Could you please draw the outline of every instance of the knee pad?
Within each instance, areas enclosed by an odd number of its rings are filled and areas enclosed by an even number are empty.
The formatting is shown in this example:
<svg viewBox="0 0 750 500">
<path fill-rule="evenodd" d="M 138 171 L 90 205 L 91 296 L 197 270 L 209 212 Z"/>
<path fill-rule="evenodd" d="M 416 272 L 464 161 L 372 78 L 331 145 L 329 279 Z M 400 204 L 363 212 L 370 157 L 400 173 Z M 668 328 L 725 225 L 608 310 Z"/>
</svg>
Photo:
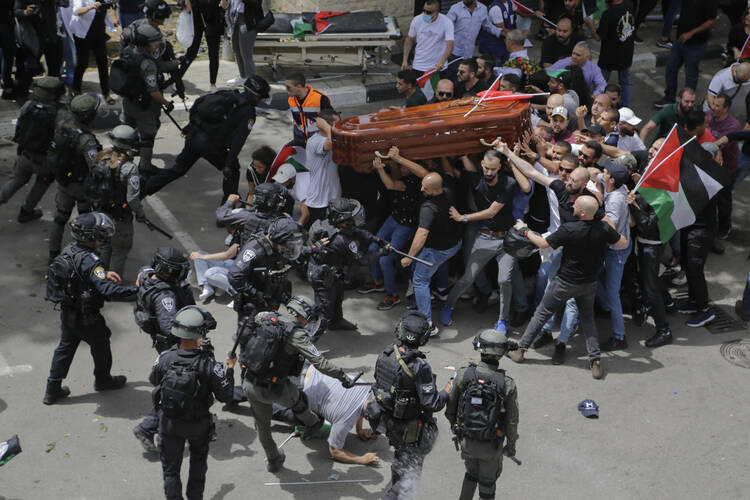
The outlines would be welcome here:
<svg viewBox="0 0 750 500">
<path fill-rule="evenodd" d="M 472 482 L 474 483 L 478 483 L 478 479 L 472 475 L 468 472 L 466 472 L 464 476 L 464 481 Z"/>
<path fill-rule="evenodd" d="M 299 392 L 299 398 L 296 403 L 292 406 L 291 410 L 296 414 L 302 413 L 308 409 L 308 400 L 306 395 L 301 389 Z"/>
</svg>

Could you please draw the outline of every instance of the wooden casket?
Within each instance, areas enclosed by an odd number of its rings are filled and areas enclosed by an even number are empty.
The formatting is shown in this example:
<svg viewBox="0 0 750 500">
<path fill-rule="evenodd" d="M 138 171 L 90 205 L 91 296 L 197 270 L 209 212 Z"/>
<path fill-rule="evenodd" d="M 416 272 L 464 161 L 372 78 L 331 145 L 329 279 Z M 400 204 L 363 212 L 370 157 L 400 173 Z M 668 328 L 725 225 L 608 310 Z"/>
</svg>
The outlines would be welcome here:
<svg viewBox="0 0 750 500">
<path fill-rule="evenodd" d="M 391 146 L 398 146 L 401 156 L 413 160 L 419 160 L 487 151 L 487 147 L 481 144 L 480 139 L 491 142 L 499 136 L 512 147 L 525 131 L 530 128 L 530 105 L 528 100 L 484 102 L 465 118 L 465 114 L 473 108 L 474 104 L 449 107 L 450 102 L 430 104 L 398 110 L 391 110 L 348 118 L 337 122 L 332 129 L 333 151 L 333 161 L 339 165 L 360 166 L 370 165 L 377 150 L 385 156 Z"/>
</svg>

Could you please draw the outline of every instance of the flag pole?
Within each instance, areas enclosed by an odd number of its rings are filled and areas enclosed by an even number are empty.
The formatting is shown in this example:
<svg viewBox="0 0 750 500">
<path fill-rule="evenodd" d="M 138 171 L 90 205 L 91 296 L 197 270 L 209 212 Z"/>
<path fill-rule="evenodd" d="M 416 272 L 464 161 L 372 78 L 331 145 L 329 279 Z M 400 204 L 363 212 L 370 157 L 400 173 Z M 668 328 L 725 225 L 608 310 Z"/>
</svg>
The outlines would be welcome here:
<svg viewBox="0 0 750 500">
<path fill-rule="evenodd" d="M 696 136 L 692 136 L 689 140 L 676 149 L 657 165 L 649 171 L 649 176 L 644 175 L 639 181 L 633 190 L 637 190 L 644 181 L 657 169 L 670 158 L 676 153 L 684 148 L 689 143 L 696 139 Z"/>
<path fill-rule="evenodd" d="M 741 49 L 738 58 L 735 60 L 738 62 L 742 59 L 742 55 L 744 52 L 750 40 L 750 36 L 749 34 Z"/>
<path fill-rule="evenodd" d="M 663 143 L 659 148 L 654 156 L 656 159 L 666 143 L 668 138 L 672 135 L 677 125 L 675 122 L 665 138 Z M 641 179 L 642 179 L 648 175 L 650 175 L 651 167 L 654 165 L 652 161 L 646 168 L 642 174 Z M 640 178 L 638 183 L 634 190 L 640 185 Z"/>
<path fill-rule="evenodd" d="M 531 9 L 520 3 L 516 0 L 512 0 L 512 2 L 516 8 L 522 10 L 528 14 L 534 15 L 536 18 L 536 12 Z M 543 16 L 538 16 L 544 21 L 557 28 L 557 25 L 545 17 Z M 584 17 L 585 15 L 585 7 L 584 9 Z"/>
<path fill-rule="evenodd" d="M 483 102 L 485 98 L 488 94 L 490 90 L 494 88 L 494 87 L 499 81 L 502 77 L 504 75 L 500 74 L 495 80 L 489 88 L 489 90 L 485 93 L 477 104 L 463 116 L 466 118 L 477 109 L 478 106 Z"/>
<path fill-rule="evenodd" d="M 509 100 L 514 100 L 529 99 L 534 97 L 543 96 L 548 96 L 551 94 L 548 92 L 544 93 L 522 94 L 512 94 L 501 96 L 496 96 L 487 98 L 486 101 Z"/>
</svg>

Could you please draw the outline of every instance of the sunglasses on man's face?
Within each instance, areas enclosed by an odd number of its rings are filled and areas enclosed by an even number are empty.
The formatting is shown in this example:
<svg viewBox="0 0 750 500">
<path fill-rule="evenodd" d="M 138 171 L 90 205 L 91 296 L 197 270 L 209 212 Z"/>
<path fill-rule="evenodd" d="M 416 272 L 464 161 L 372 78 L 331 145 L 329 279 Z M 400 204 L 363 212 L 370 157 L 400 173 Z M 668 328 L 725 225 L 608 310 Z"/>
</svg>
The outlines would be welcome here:
<svg viewBox="0 0 750 500">
<path fill-rule="evenodd" d="M 442 97 L 452 97 L 453 94 L 449 92 L 438 92 L 438 95 Z"/>
<path fill-rule="evenodd" d="M 579 153 L 579 157 L 581 157 L 585 159 L 590 159 L 591 157 L 591 155 L 587 155 L 581 151 Z"/>
<path fill-rule="evenodd" d="M 431 11 L 425 8 L 424 10 L 423 8 L 423 13 L 426 15 L 432 16 L 435 12 L 436 11 Z"/>
<path fill-rule="evenodd" d="M 572 173 L 574 169 L 572 168 L 565 168 L 561 166 L 559 169 L 561 172 Z"/>
</svg>

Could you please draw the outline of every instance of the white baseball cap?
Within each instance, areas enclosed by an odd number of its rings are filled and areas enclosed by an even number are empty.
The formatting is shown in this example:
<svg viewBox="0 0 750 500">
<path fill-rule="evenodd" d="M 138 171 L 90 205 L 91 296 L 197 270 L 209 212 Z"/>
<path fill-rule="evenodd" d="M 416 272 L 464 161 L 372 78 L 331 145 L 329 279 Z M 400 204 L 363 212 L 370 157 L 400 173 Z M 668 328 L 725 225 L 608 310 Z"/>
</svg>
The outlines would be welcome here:
<svg viewBox="0 0 750 500">
<path fill-rule="evenodd" d="M 286 164 L 282 164 L 279 168 L 276 173 L 273 177 L 272 180 L 280 184 L 283 184 L 291 179 L 296 177 L 296 169 L 292 165 Z"/>
<path fill-rule="evenodd" d="M 620 122 L 624 122 L 630 125 L 635 126 L 639 125 L 642 121 L 642 120 L 636 116 L 632 109 L 627 107 L 623 107 L 618 109 L 620 116 Z"/>
</svg>

